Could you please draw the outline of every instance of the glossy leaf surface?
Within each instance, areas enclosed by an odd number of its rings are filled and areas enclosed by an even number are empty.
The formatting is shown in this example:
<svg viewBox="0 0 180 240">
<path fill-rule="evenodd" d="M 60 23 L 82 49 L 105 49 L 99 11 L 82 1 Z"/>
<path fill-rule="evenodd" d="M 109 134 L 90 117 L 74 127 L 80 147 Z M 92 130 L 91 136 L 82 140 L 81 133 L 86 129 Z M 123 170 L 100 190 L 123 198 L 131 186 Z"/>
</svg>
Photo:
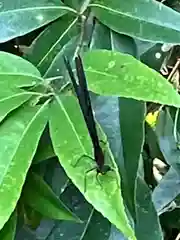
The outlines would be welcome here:
<svg viewBox="0 0 180 240">
<path fill-rule="evenodd" d="M 119 34 L 110 29 L 106 26 L 100 22 L 96 21 L 92 35 L 91 43 L 90 44 L 90 48 L 91 50 L 96 49 L 104 49 L 116 51 L 120 51 L 120 52 L 125 53 L 132 54 L 130 55 L 136 56 L 136 46 L 134 41 L 131 37 L 123 35 L 124 34 Z"/>
<path fill-rule="evenodd" d="M 20 92 L 22 93 L 14 94 L 12 92 L 12 95 L 4 98 L 0 98 L 0 123 L 7 115 L 7 114 L 21 105 L 26 101 L 32 96 L 32 94 L 27 92 Z"/>
<path fill-rule="evenodd" d="M 167 163 L 175 168 L 179 165 L 180 161 L 180 151 L 177 146 L 178 143 L 175 141 L 174 130 L 174 124 L 168 109 L 165 110 L 160 112 L 157 122 L 156 126 L 156 130 L 155 132 L 157 136 L 158 143 L 162 153 Z"/>
<path fill-rule="evenodd" d="M 156 1 L 152 0 L 148 1 L 140 0 L 128 0 L 130 1 L 116 0 L 112 1 L 106 0 L 93 0 L 93 3 L 90 5 L 96 17 L 103 23 L 113 30 L 122 33 L 142 39 L 157 42 L 180 43 L 180 28 L 178 24 L 180 20 L 180 15 L 179 13 Z"/>
<path fill-rule="evenodd" d="M 164 239 L 159 220 L 157 213 L 151 198 L 151 192 L 149 188 L 145 182 L 141 177 L 137 177 L 137 193 L 136 197 L 137 205 L 137 220 L 135 229 L 136 231 L 136 236 L 138 240 L 148 239 L 149 240 L 154 240 L 154 239 L 158 240 L 162 240 Z"/>
<path fill-rule="evenodd" d="M 25 75 L 29 73 L 30 74 L 34 76 L 40 77 L 40 73 L 39 72 L 35 66 L 29 62 L 23 59 L 22 58 L 12 54 L 1 51 L 0 52 L 0 73 L 3 74 L 12 74 L 21 75 L 21 74 Z M 24 86 L 26 85 L 21 85 Z"/>
<path fill-rule="evenodd" d="M 0 52 L 0 121 L 2 121 L 7 115 L 10 112 L 18 107 L 30 98 L 33 94 L 34 93 L 27 92 L 19 88 L 22 87 L 32 86 L 34 85 L 42 81 L 44 81 L 40 78 L 40 74 L 36 68 L 30 63 L 15 55 L 3 52 Z"/>
<path fill-rule="evenodd" d="M 12 114 L 7 120 L 3 122 L 0 128 L 0 213 L 1 211 L 0 220 L 0 229 L 1 229 L 13 211 L 20 196 L 22 187 L 24 183 L 28 169 L 29 169 L 32 159 L 34 155 L 41 135 L 47 122 L 47 103 L 41 106 L 31 107 L 26 106 L 22 107 L 17 111 Z"/>
<path fill-rule="evenodd" d="M 139 100 L 150 101 L 169 105 L 180 106 L 180 97 L 169 82 L 158 73 L 152 69 L 148 68 L 148 67 L 132 57 L 132 56 L 116 52 L 104 50 L 95 50 L 84 54 L 84 66 L 89 86 L 89 89 L 96 93 L 103 95 L 114 95 L 129 98 L 133 98 Z"/>
<path fill-rule="evenodd" d="M 23 198 L 24 202 L 40 213 L 44 216 L 54 219 L 65 220 L 69 220 L 74 221 L 81 222 L 79 218 L 74 214 L 64 205 L 62 201 L 60 201 L 56 195 L 55 195 L 51 189 L 40 176 L 32 172 L 30 172 L 27 178 L 23 192 Z"/>
<path fill-rule="evenodd" d="M 34 40 L 25 56 L 26 60 L 27 59 L 35 65 L 40 71 L 43 76 L 54 76 L 62 74 L 61 70 L 64 65 L 63 60 L 59 61 L 62 57 L 62 53 L 66 50 L 64 46 L 74 37 L 78 34 L 78 28 L 77 24 L 78 22 L 78 18 L 72 14 L 69 13 L 50 25 Z M 56 70 L 54 66 L 54 65 L 56 65 Z"/>
<path fill-rule="evenodd" d="M 172 167 L 169 170 L 154 190 L 152 196 L 153 201 L 157 211 L 159 215 L 160 214 L 166 211 L 165 208 L 168 204 L 172 202 L 180 193 L 180 180 L 178 172 Z"/>
<path fill-rule="evenodd" d="M 85 201 L 84 197 L 72 183 L 65 191 L 61 196 L 61 199 L 67 204 L 69 208 L 73 210 L 83 221 L 81 224 L 71 222 L 67 221 L 55 221 L 54 226 L 49 234 L 48 238 L 51 240 L 56 239 L 60 236 L 62 240 L 73 240 L 76 235 L 76 239 L 88 240 L 92 239 L 96 236 L 97 240 L 108 240 L 111 229 L 111 223 L 106 219 L 99 213 L 86 201 Z M 47 229 L 45 224 L 41 226 L 44 227 L 44 230 L 38 231 L 38 237 L 43 239 L 47 237 Z"/>
<path fill-rule="evenodd" d="M 41 0 L 37 2 L 24 0 L 22 1 L 15 1 L 13 2 L 8 0 L 1 0 L 0 17 L 0 25 L 1 31 L 0 42 L 4 42 L 16 37 L 24 35 L 54 20 L 63 15 L 69 11 L 73 11 L 74 10 L 66 6 L 60 1 L 54 0 L 50 2 L 45 0 Z"/>
<path fill-rule="evenodd" d="M 139 165 L 139 161 L 144 141 L 144 129 L 145 109 L 145 105 L 143 102 L 134 100 L 135 99 L 131 99 L 119 98 L 119 112 L 120 124 L 122 143 L 123 150 L 124 164 L 126 174 L 128 190 L 127 188 L 125 192 L 126 194 L 126 203 L 130 211 L 133 218 L 136 219 L 136 195 L 137 173 Z"/>
<path fill-rule="evenodd" d="M 124 235 L 130 238 L 135 239 L 134 233 L 129 224 L 125 212 L 123 202 L 121 195 L 119 181 L 120 181 L 112 155 L 107 146 L 104 153 L 108 155 L 106 159 L 113 167 L 113 171 L 109 172 L 102 176 L 98 176 L 99 180 L 103 186 L 103 188 L 101 187 L 96 178 L 96 170 L 92 171 L 87 174 L 88 170 L 95 166 L 90 158 L 92 155 L 92 149 L 82 116 L 78 110 L 78 105 L 74 97 L 61 97 L 57 96 L 56 101 L 52 104 L 51 109 L 50 131 L 53 145 L 55 152 L 58 157 L 60 162 L 67 174 L 82 193 L 86 189 L 84 195 L 87 201 L 89 202 L 99 211 L 122 231 Z M 59 124 L 59 119 L 61 119 L 61 124 Z M 74 109 L 77 109 L 75 112 Z"/>
</svg>

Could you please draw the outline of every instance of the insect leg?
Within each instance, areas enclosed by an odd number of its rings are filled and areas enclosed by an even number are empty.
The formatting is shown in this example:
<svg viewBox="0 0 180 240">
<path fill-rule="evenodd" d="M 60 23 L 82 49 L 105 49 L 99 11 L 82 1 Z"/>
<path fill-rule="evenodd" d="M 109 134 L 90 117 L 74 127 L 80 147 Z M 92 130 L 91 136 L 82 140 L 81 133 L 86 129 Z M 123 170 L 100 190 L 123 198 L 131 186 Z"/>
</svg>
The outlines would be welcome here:
<svg viewBox="0 0 180 240">
<path fill-rule="evenodd" d="M 81 156 L 76 162 L 77 163 L 71 164 L 73 167 L 76 167 L 78 164 L 82 159 L 83 158 L 88 158 L 94 161 L 94 159 L 93 158 L 89 156 L 84 154 L 84 155 Z"/>
<path fill-rule="evenodd" d="M 103 188 L 103 187 L 98 177 L 100 173 L 98 171 L 96 174 L 96 179 L 101 188 L 102 190 Z"/>
<path fill-rule="evenodd" d="M 92 171 L 96 169 L 96 167 L 94 167 L 90 169 L 85 172 L 84 183 L 84 194 L 86 192 L 87 178 L 87 174 Z"/>
</svg>

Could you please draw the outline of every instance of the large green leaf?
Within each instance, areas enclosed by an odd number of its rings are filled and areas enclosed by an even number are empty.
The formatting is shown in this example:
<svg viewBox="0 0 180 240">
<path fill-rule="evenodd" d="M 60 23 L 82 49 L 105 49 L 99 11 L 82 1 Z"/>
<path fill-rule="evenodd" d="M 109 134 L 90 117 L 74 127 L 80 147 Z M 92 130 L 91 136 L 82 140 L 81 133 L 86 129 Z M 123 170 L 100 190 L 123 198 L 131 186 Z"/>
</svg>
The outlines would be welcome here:
<svg viewBox="0 0 180 240">
<path fill-rule="evenodd" d="M 96 50 L 88 52 L 84 56 L 84 66 L 90 90 L 96 93 L 103 95 L 114 95 L 123 97 L 132 98 L 139 100 L 150 101 L 169 105 L 180 106 L 180 97 L 171 84 L 157 72 L 151 69 L 137 60 L 132 57 L 132 56 L 116 52 L 104 50 Z"/>
<path fill-rule="evenodd" d="M 142 39 L 157 42 L 180 43 L 180 28 L 178 23 L 180 20 L 180 15 L 179 13 L 156 1 L 152 0 L 148 1 L 140 0 L 130 0 L 126 1 L 122 0 L 116 0 L 112 1 L 106 0 L 93 0 L 93 3 L 90 5 L 96 17 L 103 23 L 115 31 L 122 33 Z"/>
<path fill-rule="evenodd" d="M 29 62 L 19 57 L 9 53 L 4 52 L 0 52 L 0 95 L 1 97 L 5 97 L 10 96 L 16 93 L 20 93 L 24 92 L 17 88 L 24 87 L 33 86 L 38 83 L 39 83 L 44 80 L 40 77 L 40 73 L 35 66 L 34 66 Z"/>
<path fill-rule="evenodd" d="M 120 181 L 118 172 L 111 153 L 107 144 L 105 151 L 106 160 L 112 165 L 113 169 L 111 172 L 108 172 L 104 175 L 99 175 L 98 178 L 101 184 L 98 183 L 96 177 L 96 170 L 92 171 L 87 174 L 88 169 L 89 170 L 96 165 L 89 157 L 93 157 L 91 143 L 81 114 L 77 102 L 73 96 L 56 96 L 56 100 L 51 106 L 50 132 L 54 149 L 56 154 L 58 157 L 61 164 L 69 177 L 81 192 L 83 192 L 86 199 L 89 202 L 99 211 L 114 224 L 122 231 L 125 236 L 135 240 L 134 234 L 129 224 L 126 216 L 120 189 Z M 86 186 L 85 185 L 85 177 L 86 179 Z M 86 192 L 84 192 L 85 188 L 86 187 Z"/>
<path fill-rule="evenodd" d="M 12 93 L 13 94 L 3 98 L 2 99 L 0 95 L 0 123 L 7 115 L 7 114 L 21 105 L 26 101 L 32 96 L 32 93 L 28 92 L 21 92 L 16 94 Z"/>
<path fill-rule="evenodd" d="M 36 67 L 34 66 L 29 62 L 23 59 L 22 58 L 7 52 L 0 51 L 0 73 L 3 74 L 12 74 L 21 75 L 21 74 L 25 75 L 29 73 L 30 74 L 34 76 L 40 77 L 40 74 Z"/>
<path fill-rule="evenodd" d="M 24 183 L 26 175 L 31 163 L 33 157 L 37 148 L 38 142 L 46 124 L 47 120 L 47 102 L 41 106 L 31 107 L 26 105 L 15 112 L 5 121 L 1 124 L 0 131 L 0 196 L 0 213 L 1 211 L 0 220 L 0 229 L 1 229 L 13 211 L 20 196 L 22 187 Z"/>
<path fill-rule="evenodd" d="M 51 229 L 47 229 L 52 226 L 51 222 L 45 224 L 41 223 L 39 230 L 36 231 L 36 235 L 37 239 L 56 239 L 60 238 L 63 240 L 73 240 L 75 235 L 77 239 L 85 240 L 89 240 L 95 238 L 99 240 L 109 240 L 109 235 L 111 231 L 111 226 L 110 222 L 106 219 L 99 213 L 86 201 L 83 196 L 72 183 L 65 191 L 61 196 L 61 198 L 68 206 L 71 209 L 82 219 L 83 219 L 83 223 L 79 224 L 74 222 L 64 221 L 56 221 Z"/>
<path fill-rule="evenodd" d="M 122 53 L 126 53 L 131 55 L 135 57 L 137 57 L 137 48 L 134 39 L 132 37 L 117 33 L 112 30 L 110 30 L 111 38 L 111 42 L 112 50 L 114 51 L 118 51 Z"/>
<path fill-rule="evenodd" d="M 156 187 L 153 192 L 152 197 L 156 210 L 157 211 L 159 215 L 163 212 L 165 212 L 165 207 L 175 199 L 180 193 L 180 180 L 178 172 L 172 167 L 171 167 L 167 173 L 165 175 L 160 182 Z"/>
<path fill-rule="evenodd" d="M 40 213 L 45 216 L 53 219 L 64 220 L 69 220 L 79 222 L 81 222 L 79 218 L 74 214 L 64 205 L 62 201 L 60 201 L 56 195 L 55 195 L 51 189 L 40 176 L 32 172 L 30 172 L 26 180 L 26 181 L 23 192 L 23 200 L 25 204 L 27 204 Z"/>
<path fill-rule="evenodd" d="M 83 7 L 84 2 L 85 4 L 84 0 L 66 0 L 65 3 L 69 6 L 73 8 L 78 10 L 78 12 L 81 8 L 82 5 Z"/>
<path fill-rule="evenodd" d="M 90 49 L 104 49 L 111 50 L 111 45 L 110 30 L 109 28 L 97 21 L 96 20 L 94 27 L 92 35 L 92 38 L 90 44 Z"/>
<path fill-rule="evenodd" d="M 4 42 L 16 37 L 21 36 L 38 28 L 54 20 L 63 15 L 69 11 L 77 12 L 70 8 L 65 5 L 60 1 L 54 0 L 50 2 L 45 0 L 40 0 L 37 2 L 25 0 L 21 1 L 1 0 L 0 19 L 0 23 L 1 31 L 0 42 Z"/>
<path fill-rule="evenodd" d="M 136 181 L 139 162 L 140 157 L 142 149 L 142 145 L 144 142 L 144 130 L 145 108 L 145 103 L 131 99 L 119 98 L 119 107 L 120 115 L 119 113 L 120 123 L 121 135 L 123 150 L 124 164 L 126 175 L 128 189 L 124 189 L 124 193 L 126 197 L 126 204 L 133 218 L 136 219 L 136 201 L 135 197 L 136 189 Z"/>
<path fill-rule="evenodd" d="M 158 216 L 152 201 L 151 198 L 151 192 L 149 188 L 143 179 L 139 176 L 138 175 L 137 182 L 137 191 L 136 198 L 137 206 L 136 204 L 137 210 L 136 208 L 137 214 L 137 220 L 135 225 L 136 235 L 137 239 L 140 240 L 145 240 L 143 239 L 152 240 L 163 240 L 163 232 L 162 232 Z"/>
<path fill-rule="evenodd" d="M 156 127 L 156 131 L 155 131 L 159 145 L 161 151 L 167 163 L 175 168 L 179 165 L 180 161 L 180 151 L 177 146 L 178 143 L 175 141 L 175 137 L 173 133 L 174 131 L 174 124 L 170 114 L 167 108 L 165 110 L 160 112 L 157 122 Z"/>
<path fill-rule="evenodd" d="M 7 115 L 7 114 L 13 110 L 18 107 L 30 98 L 34 93 L 26 92 L 19 88 L 22 87 L 32 86 L 42 81 L 44 81 L 40 78 L 40 74 L 36 68 L 30 63 L 15 55 L 3 52 L 0 52 L 0 121 L 2 121 Z"/>
<path fill-rule="evenodd" d="M 30 48 L 24 57 L 37 66 L 43 76 L 49 75 L 54 76 L 61 74 L 61 68 L 62 68 L 64 64 L 62 64 L 56 59 L 58 55 L 62 55 L 62 53 L 64 50 L 64 45 L 66 45 L 72 38 L 78 34 L 78 25 L 77 27 L 78 18 L 75 16 L 69 13 L 47 27 L 34 41 L 31 45 Z M 55 61 L 58 61 L 58 66 L 56 67 L 56 71 L 50 74 L 50 73 Z"/>
<path fill-rule="evenodd" d="M 15 237 L 16 227 L 17 216 L 16 213 L 17 215 L 16 211 L 14 211 L 9 219 L 6 223 L 3 228 L 0 232 L 0 239 L 5 240 L 14 240 Z"/>
<path fill-rule="evenodd" d="M 99 21 L 96 21 L 94 28 L 90 45 L 90 49 L 103 49 L 119 51 L 123 53 L 127 53 L 132 55 L 135 56 L 137 55 L 136 46 L 134 41 L 131 37 L 123 35 L 124 34 L 119 34 L 110 29 Z"/>
</svg>

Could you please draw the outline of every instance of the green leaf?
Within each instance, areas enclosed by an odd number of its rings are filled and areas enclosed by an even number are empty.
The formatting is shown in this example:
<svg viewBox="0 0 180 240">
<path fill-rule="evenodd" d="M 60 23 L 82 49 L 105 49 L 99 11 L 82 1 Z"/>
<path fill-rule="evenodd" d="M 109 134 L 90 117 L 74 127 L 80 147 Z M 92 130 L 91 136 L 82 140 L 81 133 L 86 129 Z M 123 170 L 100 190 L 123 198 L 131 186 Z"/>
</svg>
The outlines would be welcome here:
<svg viewBox="0 0 180 240">
<path fill-rule="evenodd" d="M 98 21 L 96 21 L 94 28 L 90 45 L 90 49 L 103 49 L 120 51 L 120 52 L 125 53 L 132 54 L 130 55 L 136 56 L 136 46 L 134 41 L 131 37 L 123 35 L 124 34 L 119 34 L 113 31 Z"/>
<path fill-rule="evenodd" d="M 161 151 L 157 140 L 157 136 L 154 130 L 149 124 L 145 122 L 145 131 L 146 133 L 145 140 L 148 145 L 149 149 L 149 153 L 150 157 L 149 159 L 151 163 L 153 159 L 156 158 L 160 159 L 164 159 L 163 155 Z M 152 166 L 151 167 L 152 169 Z"/>
<path fill-rule="evenodd" d="M 166 109 L 165 111 L 161 111 L 160 113 L 157 121 L 155 133 L 156 133 L 160 149 L 167 163 L 171 166 L 175 167 L 179 165 L 180 159 L 180 151 L 177 146 L 177 142 L 175 140 L 174 133 L 173 135 L 174 127 L 173 121 L 169 112 L 166 107 Z"/>
<path fill-rule="evenodd" d="M 122 53 L 126 53 L 131 55 L 135 57 L 137 57 L 137 49 L 134 39 L 132 37 L 121 34 L 119 34 L 111 30 L 111 40 L 112 50 L 114 51 L 118 51 Z"/>
<path fill-rule="evenodd" d="M 0 230 L 4 225 L 13 211 L 20 196 L 21 192 L 26 176 L 28 170 L 31 164 L 32 159 L 34 155 L 41 135 L 47 122 L 47 103 L 39 106 L 31 107 L 27 105 L 22 107 L 9 116 L 7 120 L 2 123 L 0 127 L 0 191 L 1 195 L 0 202 Z"/>
<path fill-rule="evenodd" d="M 15 37 L 24 35 L 50 22 L 65 14 L 69 11 L 76 12 L 76 11 L 64 5 L 61 1 L 57 1 L 57 0 L 49 2 L 45 0 L 39 0 L 38 2 L 23 0 L 25 1 L 15 1 L 13 2 L 9 0 L 2 0 L 1 3 L 0 15 L 1 29 L 2 29 L 0 38 L 0 42 L 5 42 Z M 6 26 L 8 22 L 9 27 Z"/>
<path fill-rule="evenodd" d="M 58 196 L 59 196 L 66 190 L 68 185 L 69 185 L 70 181 L 64 170 L 59 163 L 59 161 L 57 157 L 53 157 L 55 158 L 51 158 L 48 162 L 47 160 L 45 164 L 45 169 L 44 178 L 48 185 L 51 186 L 52 189 L 54 193 Z M 71 207 L 70 209 L 72 209 Z"/>
<path fill-rule="evenodd" d="M 61 196 L 61 198 L 68 206 L 71 209 L 82 219 L 83 219 L 83 223 L 80 224 L 72 222 L 64 221 L 56 221 L 48 236 L 47 229 L 47 224 L 41 224 L 40 229 L 42 231 L 36 231 L 36 237 L 39 239 L 58 239 L 59 237 L 63 240 L 73 240 L 75 235 L 77 239 L 86 240 L 95 238 L 99 240 L 105 240 L 109 239 L 109 235 L 111 231 L 111 226 L 110 222 L 106 219 L 99 213 L 85 200 L 83 196 L 73 184 L 70 184 L 66 190 Z M 48 228 L 50 224 L 49 222 Z"/>
<path fill-rule="evenodd" d="M 31 229 L 36 230 L 38 228 L 43 217 L 42 214 L 41 214 L 29 206 L 27 205 L 23 205 L 24 222 L 24 224 L 28 226 Z"/>
<path fill-rule="evenodd" d="M 62 64 L 55 58 L 59 58 L 59 55 L 63 55 L 62 54 L 64 50 L 64 47 L 73 37 L 77 35 L 79 30 L 77 24 L 78 18 L 70 13 L 62 17 L 50 25 L 34 40 L 30 47 L 30 48 L 27 53 L 24 57 L 37 66 L 43 76 L 49 75 L 54 76 L 61 74 L 61 69 L 64 64 Z M 50 73 L 55 61 L 58 61 L 58 65 L 54 74 Z M 60 28 L 58 27 L 61 26 Z"/>
<path fill-rule="evenodd" d="M 26 92 L 19 88 L 21 87 L 25 87 L 32 86 L 42 81 L 44 81 L 40 78 L 40 74 L 36 68 L 30 63 L 15 55 L 3 52 L 0 52 L 0 121 L 2 121 L 7 115 L 9 113 L 13 110 L 17 108 L 30 98 L 34 93 Z"/>
<path fill-rule="evenodd" d="M 0 52 L 0 88 L 1 86 L 0 96 L 10 96 L 14 94 L 12 93 L 19 93 L 23 92 L 17 88 L 24 87 L 32 86 L 44 80 L 40 77 L 40 73 L 35 66 L 34 66 L 29 62 L 19 57 L 9 53 L 4 52 Z"/>
<path fill-rule="evenodd" d="M 126 185 L 129 188 L 124 188 L 123 191 L 126 197 L 125 201 L 131 214 L 134 219 L 136 219 L 136 202 L 135 198 L 136 186 L 137 170 L 138 172 L 139 161 L 142 149 L 142 146 L 144 142 L 144 129 L 145 109 L 145 105 L 143 102 L 137 101 L 133 99 L 129 99 L 119 98 L 119 107 L 120 115 L 119 113 L 120 123 L 121 135 L 123 150 L 124 166 L 126 174 Z"/>
<path fill-rule="evenodd" d="M 178 23 L 180 20 L 180 14 L 168 7 L 163 4 L 153 0 L 148 1 L 140 0 L 127 0 L 129 1 L 117 0 L 112 1 L 106 0 L 93 0 L 93 3 L 89 5 L 98 19 L 113 30 L 117 32 L 126 34 L 130 36 L 134 36 L 138 38 L 155 42 L 180 43 L 180 28 Z"/>
<path fill-rule="evenodd" d="M 172 167 L 171 167 L 154 190 L 152 195 L 152 199 L 157 211 L 159 215 L 166 210 L 163 209 L 170 203 L 180 194 L 180 190 L 179 185 L 180 187 L 179 173 Z"/>
<path fill-rule="evenodd" d="M 36 164 L 40 162 L 50 158 L 55 157 L 55 155 L 51 141 L 49 134 L 49 130 L 50 129 L 46 128 L 43 133 L 39 142 L 37 150 L 33 160 L 33 163 Z"/>
<path fill-rule="evenodd" d="M 13 110 L 17 108 L 30 98 L 32 95 L 32 93 L 28 92 L 21 92 L 19 93 L 10 95 L 4 98 L 1 98 L 1 93 L 0 96 L 0 122 L 6 117 L 8 113 L 9 113 Z"/>
<path fill-rule="evenodd" d="M 16 225 L 17 218 L 16 211 L 14 211 L 9 219 L 6 223 L 3 228 L 0 232 L 0 239 L 5 240 L 13 240 L 15 239 Z"/>
<path fill-rule="evenodd" d="M 75 225 L 71 226 L 71 231 L 66 230 L 68 226 L 64 224 L 59 224 L 58 229 L 54 232 L 55 236 L 57 236 L 58 232 L 57 230 L 59 230 L 64 233 L 62 240 L 71 239 L 73 239 L 75 234 L 76 235 L 78 239 L 82 239 L 82 240 L 95 238 L 99 240 L 103 240 L 108 239 L 111 229 L 111 223 L 106 219 L 98 212 L 86 201 L 85 200 L 83 196 L 77 189 L 74 185 L 70 185 L 67 189 L 62 195 L 62 198 L 65 203 L 66 201 L 68 205 L 84 220 L 84 223 L 80 225 Z"/>
<path fill-rule="evenodd" d="M 70 61 L 71 61 L 73 57 L 77 46 L 79 41 L 79 35 L 72 37 L 63 47 L 56 56 L 53 61 L 51 65 L 46 73 L 45 77 L 48 78 L 55 77 L 58 79 L 59 77 L 63 79 L 62 76 L 64 76 L 67 70 L 65 67 L 63 57 L 63 55 L 67 56 Z M 57 81 L 56 82 L 57 84 Z M 62 84 L 62 81 L 61 82 Z"/>
<path fill-rule="evenodd" d="M 40 73 L 35 66 L 34 66 L 29 62 L 20 57 L 17 56 L 10 53 L 5 52 L 1 51 L 0 52 L 0 73 L 3 74 L 8 74 L 21 75 L 25 75 L 29 73 L 30 74 L 34 76 L 40 77 Z M 22 86 L 24 86 L 23 84 Z"/>
<path fill-rule="evenodd" d="M 160 224 L 159 219 L 151 199 L 151 192 L 144 180 L 140 177 L 138 177 L 137 180 L 137 191 L 136 195 L 137 207 L 137 221 L 135 227 L 136 232 L 136 236 L 138 240 L 145 240 L 143 239 L 152 240 L 164 240 L 163 235 Z"/>
<path fill-rule="evenodd" d="M 84 66 L 90 90 L 96 93 L 103 95 L 114 95 L 129 98 L 133 98 L 139 100 L 150 101 L 169 105 L 180 106 L 180 97 L 171 84 L 157 72 L 149 68 L 148 67 L 132 57 L 132 56 L 116 52 L 104 50 L 94 50 L 96 51 L 91 51 L 85 54 L 83 59 L 84 61 Z"/>
<path fill-rule="evenodd" d="M 111 50 L 111 44 L 110 33 L 110 29 L 104 25 L 97 21 L 96 20 L 95 24 L 90 45 L 90 49 L 92 50 L 93 49 L 106 49 Z"/>
<path fill-rule="evenodd" d="M 73 96 L 56 96 L 56 100 L 51 104 L 50 132 L 54 149 L 56 154 L 58 157 L 61 164 L 65 170 L 68 176 L 82 193 L 83 193 L 87 201 L 93 205 L 95 209 L 99 211 L 111 222 L 116 225 L 125 236 L 132 239 L 136 239 L 132 230 L 128 222 L 127 216 L 126 216 L 120 189 L 120 181 L 116 166 L 108 146 L 106 146 L 105 151 L 106 160 L 113 166 L 113 171 L 109 172 L 104 175 L 99 175 L 98 178 L 101 183 L 101 185 L 97 182 L 96 175 L 96 170 L 92 171 L 87 174 L 87 171 L 96 166 L 90 157 L 92 158 L 92 146 L 81 114 L 77 102 Z M 86 192 L 84 192 L 86 186 Z M 85 182 L 85 177 L 86 179 L 86 185 Z"/>
<path fill-rule="evenodd" d="M 71 7 L 78 10 L 79 13 L 79 9 L 80 10 L 82 5 L 83 5 L 85 1 L 83 0 L 66 0 L 65 3 Z"/>
<path fill-rule="evenodd" d="M 81 222 L 79 218 L 68 209 L 58 198 L 53 192 L 50 187 L 46 184 L 42 178 L 36 174 L 32 172 L 30 172 L 27 177 L 22 196 L 24 203 L 28 205 L 45 216 L 53 219 L 64 220 L 68 220 L 72 221 Z"/>
</svg>

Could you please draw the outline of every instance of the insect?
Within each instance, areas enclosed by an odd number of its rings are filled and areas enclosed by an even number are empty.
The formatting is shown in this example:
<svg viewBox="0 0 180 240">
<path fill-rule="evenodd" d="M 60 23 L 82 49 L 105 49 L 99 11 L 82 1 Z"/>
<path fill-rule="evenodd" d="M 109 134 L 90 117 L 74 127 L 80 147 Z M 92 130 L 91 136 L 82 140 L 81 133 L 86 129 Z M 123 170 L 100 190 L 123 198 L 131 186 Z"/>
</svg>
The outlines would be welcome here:
<svg viewBox="0 0 180 240">
<path fill-rule="evenodd" d="M 112 171 L 112 168 L 108 165 L 105 164 L 105 157 L 102 149 L 100 145 L 100 141 L 98 137 L 95 120 L 94 119 L 91 102 L 89 92 L 87 87 L 87 83 L 83 67 L 82 61 L 79 55 L 75 58 L 75 60 L 76 72 L 78 80 L 78 85 L 71 66 L 69 60 L 65 57 L 64 56 L 64 61 L 71 80 L 77 97 L 79 102 L 80 107 L 90 136 L 92 141 L 94 152 L 94 159 L 96 163 L 96 166 L 86 172 L 86 174 L 91 171 L 96 169 L 97 175 L 96 173 L 96 178 L 100 185 L 101 185 L 98 179 L 98 175 L 100 174 L 105 175 L 108 171 Z M 85 182 L 85 186 L 86 188 L 86 184 Z M 86 182 L 86 177 L 85 180 Z"/>
</svg>

